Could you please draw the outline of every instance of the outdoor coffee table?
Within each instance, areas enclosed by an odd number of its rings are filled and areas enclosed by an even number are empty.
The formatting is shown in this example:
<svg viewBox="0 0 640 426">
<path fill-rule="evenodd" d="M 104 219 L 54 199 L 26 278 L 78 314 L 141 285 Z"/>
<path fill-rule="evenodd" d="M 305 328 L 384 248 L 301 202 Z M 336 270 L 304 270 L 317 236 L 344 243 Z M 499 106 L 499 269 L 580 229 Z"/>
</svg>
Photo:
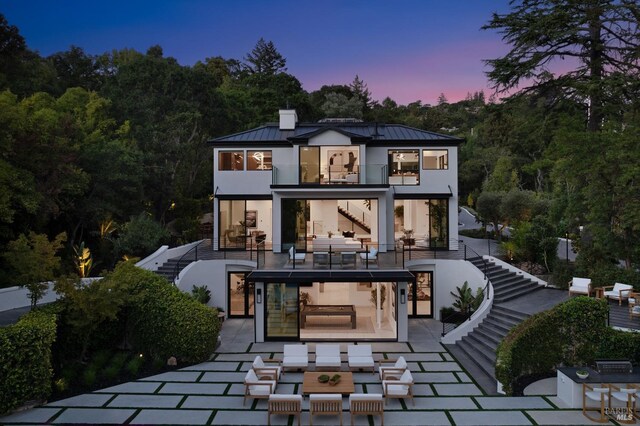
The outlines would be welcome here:
<svg viewBox="0 0 640 426">
<path fill-rule="evenodd" d="M 350 372 L 332 372 L 305 372 L 303 378 L 302 395 L 317 394 L 341 394 L 346 395 L 355 393 L 355 388 L 353 378 L 353 374 Z M 322 383 L 318 382 L 318 377 L 322 375 L 327 375 L 331 377 L 336 374 L 340 374 L 341 378 L 340 382 L 334 386 L 333 386 L 328 383 Z"/>
</svg>

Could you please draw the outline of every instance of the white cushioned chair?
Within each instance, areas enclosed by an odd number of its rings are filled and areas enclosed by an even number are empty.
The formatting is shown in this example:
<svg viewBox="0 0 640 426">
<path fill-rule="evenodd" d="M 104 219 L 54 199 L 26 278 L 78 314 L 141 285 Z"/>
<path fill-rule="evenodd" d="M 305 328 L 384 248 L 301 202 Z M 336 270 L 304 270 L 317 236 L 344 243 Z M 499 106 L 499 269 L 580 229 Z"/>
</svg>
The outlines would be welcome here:
<svg viewBox="0 0 640 426">
<path fill-rule="evenodd" d="M 289 262 L 295 262 L 293 263 L 300 261 L 303 263 L 305 262 L 305 253 L 296 253 L 295 248 L 292 246 L 289 250 Z"/>
<path fill-rule="evenodd" d="M 307 369 L 309 360 L 308 353 L 308 346 L 301 344 L 288 344 L 284 346 L 284 352 L 283 356 L 282 365 L 283 369 Z"/>
<path fill-rule="evenodd" d="M 412 385 L 413 387 L 413 379 L 410 370 L 405 370 L 398 380 L 383 380 L 382 383 L 385 400 L 391 398 L 411 399 L 413 404 L 415 405 L 413 398 Z"/>
<path fill-rule="evenodd" d="M 275 393 L 275 389 L 277 384 L 276 380 L 264 380 L 259 379 L 254 370 L 250 369 L 247 373 L 244 380 L 245 390 L 243 405 L 246 403 L 246 398 L 268 398 L 273 393 Z"/>
<path fill-rule="evenodd" d="M 371 262 L 378 263 L 378 259 L 377 254 L 378 256 L 378 251 L 375 247 L 371 247 L 368 252 L 362 253 L 360 253 L 360 257 L 362 262 L 367 262 L 367 258 L 369 262 Z"/>
<path fill-rule="evenodd" d="M 376 372 L 375 371 L 375 365 L 374 360 L 372 354 L 372 349 L 371 345 L 365 344 L 358 345 L 348 345 L 348 365 L 351 370 L 356 369 L 371 369 L 372 373 Z"/>
<path fill-rule="evenodd" d="M 270 425 L 271 415 L 293 415 L 297 417 L 298 422 L 298 426 L 300 426 L 300 417 L 302 409 L 302 395 L 296 394 L 273 394 L 269 396 L 268 403 L 268 425 Z"/>
<path fill-rule="evenodd" d="M 628 299 L 630 293 L 634 290 L 632 285 L 625 284 L 621 283 L 616 283 L 612 286 L 607 286 L 603 287 L 604 291 L 604 296 L 610 299 L 618 300 L 620 306 L 622 301 Z"/>
<path fill-rule="evenodd" d="M 601 385 L 598 387 L 583 383 L 583 415 L 593 421 L 601 423 L 604 423 L 608 421 L 606 414 L 605 409 L 609 404 L 609 396 L 610 388 L 606 385 Z M 600 415 L 598 418 L 590 416 L 587 412 L 589 411 L 598 411 Z M 600 405 L 596 407 L 589 407 L 587 402 L 595 402 Z"/>
<path fill-rule="evenodd" d="M 313 415 L 337 415 L 340 419 L 340 425 L 342 426 L 342 394 L 309 394 L 309 409 L 310 425 L 313 425 Z"/>
<path fill-rule="evenodd" d="M 384 426 L 384 398 L 382 394 L 354 394 L 349 395 L 349 401 L 351 417 L 351 425 L 353 426 L 354 422 L 354 417 L 357 415 L 379 415 L 381 419 L 380 425 Z"/>
<path fill-rule="evenodd" d="M 569 283 L 569 297 L 573 294 L 585 294 L 589 297 L 592 291 L 591 279 L 587 278 L 582 278 L 574 277 Z"/>
<path fill-rule="evenodd" d="M 266 360 L 265 362 L 259 354 L 254 360 L 252 367 L 258 376 L 264 375 L 261 373 L 273 374 L 275 380 L 279 380 L 282 372 L 281 361 L 279 360 Z"/>
<path fill-rule="evenodd" d="M 316 356 L 315 363 L 316 369 L 340 369 L 341 365 L 340 347 L 339 344 L 316 344 Z"/>
<path fill-rule="evenodd" d="M 392 375 L 398 377 L 403 374 L 408 367 L 407 363 L 404 357 L 400 356 L 397 360 L 383 359 L 379 361 L 379 375 L 381 380 L 385 379 L 384 375 Z"/>
</svg>

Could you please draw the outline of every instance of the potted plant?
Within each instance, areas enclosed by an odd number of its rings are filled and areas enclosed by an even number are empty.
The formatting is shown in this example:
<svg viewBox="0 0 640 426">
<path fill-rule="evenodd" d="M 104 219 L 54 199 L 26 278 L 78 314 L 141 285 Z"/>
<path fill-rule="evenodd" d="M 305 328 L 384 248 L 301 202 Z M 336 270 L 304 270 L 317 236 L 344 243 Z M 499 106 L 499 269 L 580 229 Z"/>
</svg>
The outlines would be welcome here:
<svg viewBox="0 0 640 426">
<path fill-rule="evenodd" d="M 581 368 L 576 371 L 576 373 L 577 377 L 581 379 L 586 379 L 589 375 L 589 374 L 588 370 L 584 368 Z"/>
<path fill-rule="evenodd" d="M 301 291 L 303 292 L 300 292 L 299 301 L 300 299 L 301 310 L 309 304 L 313 303 L 310 295 L 308 292 Z"/>
</svg>

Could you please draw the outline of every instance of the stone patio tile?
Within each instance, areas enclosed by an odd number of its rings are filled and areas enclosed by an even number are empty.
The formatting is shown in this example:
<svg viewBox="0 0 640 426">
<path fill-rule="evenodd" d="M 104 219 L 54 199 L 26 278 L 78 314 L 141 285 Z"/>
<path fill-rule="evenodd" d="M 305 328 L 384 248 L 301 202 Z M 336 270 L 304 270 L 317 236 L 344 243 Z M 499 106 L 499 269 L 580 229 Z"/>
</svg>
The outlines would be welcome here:
<svg viewBox="0 0 640 426">
<path fill-rule="evenodd" d="M 96 392 L 101 393 L 105 392 L 110 393 L 153 393 L 159 388 L 162 383 L 154 382 L 130 382 L 95 391 Z"/>
<path fill-rule="evenodd" d="M 167 372 L 141 379 L 139 381 L 153 381 L 176 382 L 195 382 L 202 373 L 198 372 L 173 371 L 171 372 Z"/>
<path fill-rule="evenodd" d="M 261 354 L 257 353 L 250 353 L 230 354 L 220 353 L 216 358 L 214 362 L 223 361 L 253 361 L 257 355 L 261 355 L 262 357 L 266 359 L 270 357 L 270 353 L 265 353 Z M 281 356 L 278 358 L 282 358 Z"/>
<path fill-rule="evenodd" d="M 264 411 L 218 411 L 210 424 L 214 425 L 263 425 L 267 424 L 267 413 Z M 285 417 L 283 415 L 281 420 L 277 422 L 275 416 L 273 416 L 271 425 L 280 424 L 286 425 Z"/>
<path fill-rule="evenodd" d="M 70 408 L 65 410 L 62 414 L 53 421 L 53 423 L 74 423 L 89 424 L 98 422 L 101 424 L 122 424 L 135 413 L 135 409 L 131 409 L 85 408 Z"/>
<path fill-rule="evenodd" d="M 435 372 L 429 373 L 411 372 L 415 383 L 458 383 L 459 381 L 453 373 L 449 372 Z"/>
<path fill-rule="evenodd" d="M 244 395 L 245 388 L 244 384 L 239 384 L 235 383 L 230 386 L 228 393 L 227 391 L 227 395 Z"/>
<path fill-rule="evenodd" d="M 458 409 L 462 410 L 473 409 L 477 409 L 477 405 L 468 397 L 414 397 L 415 407 L 411 404 L 406 405 L 411 410 L 422 410 L 426 409 L 431 410 L 454 410 Z"/>
<path fill-rule="evenodd" d="M 241 372 L 206 372 L 202 377 L 199 382 L 225 382 L 223 383 L 236 382 L 243 383 L 245 377 L 247 373 L 245 370 Z"/>
<path fill-rule="evenodd" d="M 434 394 L 432 389 L 430 385 L 424 384 L 414 384 L 413 387 L 413 392 L 414 396 L 433 396 Z"/>
<path fill-rule="evenodd" d="M 584 416 L 581 410 L 572 410 L 568 411 L 562 410 L 542 410 L 536 411 L 527 411 L 527 414 L 533 418 L 536 423 L 540 425 L 582 425 L 611 424 L 611 422 L 603 423 L 599 423 L 591 421 Z"/>
<path fill-rule="evenodd" d="M 548 409 L 553 407 L 541 397 L 510 397 L 499 396 L 495 397 L 476 397 L 475 399 L 483 409 Z"/>
<path fill-rule="evenodd" d="M 5 417 L 0 417 L 0 424 L 5 424 L 13 422 L 22 423 L 37 423 L 41 422 L 44 423 L 49 419 L 61 410 L 58 408 L 53 408 L 45 407 L 43 408 L 35 408 L 25 411 L 18 412 Z"/>
<path fill-rule="evenodd" d="M 313 416 L 313 424 L 319 426 L 335 426 L 339 424 L 339 416 L 326 416 Z M 359 426 L 369 426 L 368 416 L 359 415 L 354 418 L 354 425 Z M 351 424 L 351 416 L 349 411 L 343 411 L 342 418 L 342 424 L 346 426 Z M 310 423 L 310 416 L 308 412 L 303 412 L 301 418 L 301 424 L 305 425 Z M 373 425 L 380 425 L 380 417 L 376 415 Z M 294 420 L 292 425 L 297 425 L 296 421 Z M 386 413 L 385 415 L 385 421 L 386 419 Z"/>
<path fill-rule="evenodd" d="M 444 348 L 439 342 L 435 341 L 427 341 L 423 342 L 411 342 L 411 346 L 415 352 L 447 352 Z"/>
<path fill-rule="evenodd" d="M 254 400 L 249 398 L 243 407 L 243 397 L 239 396 L 188 396 L 184 403 L 182 404 L 181 408 L 198 408 L 213 409 L 217 408 L 242 409 L 249 410 Z"/>
<path fill-rule="evenodd" d="M 456 372 L 457 376 L 459 377 L 461 382 L 472 382 L 472 380 L 466 373 L 462 372 Z"/>
<path fill-rule="evenodd" d="M 293 394 L 294 392 L 295 384 L 291 383 L 278 383 L 276 388 L 276 392 L 274 393 L 283 394 Z M 299 389 L 299 393 L 301 393 L 302 386 L 301 383 L 298 387 Z"/>
<path fill-rule="evenodd" d="M 449 411 L 456 425 L 471 425 L 475 426 L 480 425 L 496 426 L 501 425 L 531 425 L 531 423 L 522 412 L 516 411 Z"/>
<path fill-rule="evenodd" d="M 386 424 L 395 425 L 449 425 L 451 424 L 444 412 L 404 412 L 385 411 L 384 419 Z"/>
<path fill-rule="evenodd" d="M 114 400 L 109 403 L 108 407 L 124 407 L 143 408 L 147 407 L 158 408 L 175 408 L 184 397 L 181 395 L 170 396 L 168 395 L 118 395 Z"/>
<path fill-rule="evenodd" d="M 216 350 L 217 353 L 246 353 L 251 343 L 246 342 L 236 343 L 230 343 L 223 340 L 219 347 Z"/>
<path fill-rule="evenodd" d="M 478 395 L 482 395 L 481 391 L 476 385 L 471 383 L 467 384 L 434 384 L 435 390 L 438 395 L 454 395 L 459 396 Z"/>
<path fill-rule="evenodd" d="M 109 399 L 113 397 L 113 394 L 84 394 L 62 400 L 49 403 L 47 406 L 70 407 L 100 407 L 104 405 Z"/>
<path fill-rule="evenodd" d="M 443 361 L 439 362 L 423 362 L 421 363 L 425 371 L 439 372 L 440 371 L 461 371 L 462 369 L 457 362 L 448 362 Z"/>
<path fill-rule="evenodd" d="M 408 367 L 410 371 L 421 371 L 421 368 L 418 362 L 407 362 Z M 377 371 L 377 367 L 376 365 L 376 369 Z"/>
<path fill-rule="evenodd" d="M 207 362 L 187 367 L 179 370 L 181 371 L 235 371 L 240 363 L 241 362 L 224 362 L 214 361 L 212 362 Z"/>
<path fill-rule="evenodd" d="M 399 343 L 383 342 L 381 343 L 372 343 L 372 351 L 375 353 L 406 353 L 410 351 L 408 345 L 405 343 Z"/>
<path fill-rule="evenodd" d="M 284 344 L 275 342 L 267 342 L 263 343 L 255 343 L 251 348 L 250 353 L 269 353 L 273 352 L 278 353 L 283 353 L 284 349 L 283 348 Z M 296 344 L 295 342 L 291 344 Z"/>
<path fill-rule="evenodd" d="M 303 373 L 297 372 L 287 372 L 281 376 L 279 383 L 302 383 L 303 379 Z M 243 377 L 241 381 L 239 382 L 243 382 L 244 376 Z"/>
<path fill-rule="evenodd" d="M 407 353 L 401 355 L 408 361 L 443 361 L 439 353 L 432 352 L 430 353 Z"/>
<path fill-rule="evenodd" d="M 167 383 L 160 389 L 159 394 L 184 394 L 207 395 L 222 395 L 228 384 L 208 383 Z"/>
<path fill-rule="evenodd" d="M 156 425 L 161 424 L 198 424 L 202 425 L 206 424 L 213 411 L 211 410 L 186 410 L 182 409 L 174 410 L 154 410 L 144 409 L 132 420 L 130 424 L 152 424 Z"/>
<path fill-rule="evenodd" d="M 445 360 L 450 361 L 455 361 L 453 357 L 448 353 L 444 353 L 442 354 Z"/>
<path fill-rule="evenodd" d="M 380 379 L 378 373 L 372 374 L 369 372 L 355 372 L 353 373 L 354 383 L 380 383 Z"/>
</svg>

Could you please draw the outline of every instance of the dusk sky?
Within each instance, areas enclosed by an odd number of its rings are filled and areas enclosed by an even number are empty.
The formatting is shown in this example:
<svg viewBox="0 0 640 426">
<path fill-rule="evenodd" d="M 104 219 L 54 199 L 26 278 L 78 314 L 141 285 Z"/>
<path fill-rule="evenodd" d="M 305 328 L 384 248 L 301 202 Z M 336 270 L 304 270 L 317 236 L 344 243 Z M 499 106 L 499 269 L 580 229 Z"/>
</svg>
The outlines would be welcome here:
<svg viewBox="0 0 640 426">
<path fill-rule="evenodd" d="M 251 50 L 260 37 L 273 41 L 279 51 L 287 60 L 288 71 L 299 79 L 308 92 L 327 84 L 349 84 L 357 73 L 368 85 L 374 99 L 381 100 L 388 96 L 402 105 L 418 100 L 434 104 L 439 94 L 444 93 L 450 101 L 462 100 L 468 92 L 484 90 L 488 97 L 492 93 L 484 73 L 487 69 L 481 60 L 502 56 L 508 49 L 497 32 L 480 30 L 481 26 L 489 21 L 493 12 L 503 13 L 509 11 L 508 0 L 409 0 L 405 1 L 291 0 L 231 0 L 227 1 L 201 0 L 57 1 L 1 0 L 1 11 L 11 24 L 17 26 L 30 48 L 45 56 L 78 45 L 91 55 L 128 47 L 143 52 L 152 45 L 161 44 L 165 55 L 174 57 L 185 66 L 212 56 L 241 59 Z"/>
</svg>

